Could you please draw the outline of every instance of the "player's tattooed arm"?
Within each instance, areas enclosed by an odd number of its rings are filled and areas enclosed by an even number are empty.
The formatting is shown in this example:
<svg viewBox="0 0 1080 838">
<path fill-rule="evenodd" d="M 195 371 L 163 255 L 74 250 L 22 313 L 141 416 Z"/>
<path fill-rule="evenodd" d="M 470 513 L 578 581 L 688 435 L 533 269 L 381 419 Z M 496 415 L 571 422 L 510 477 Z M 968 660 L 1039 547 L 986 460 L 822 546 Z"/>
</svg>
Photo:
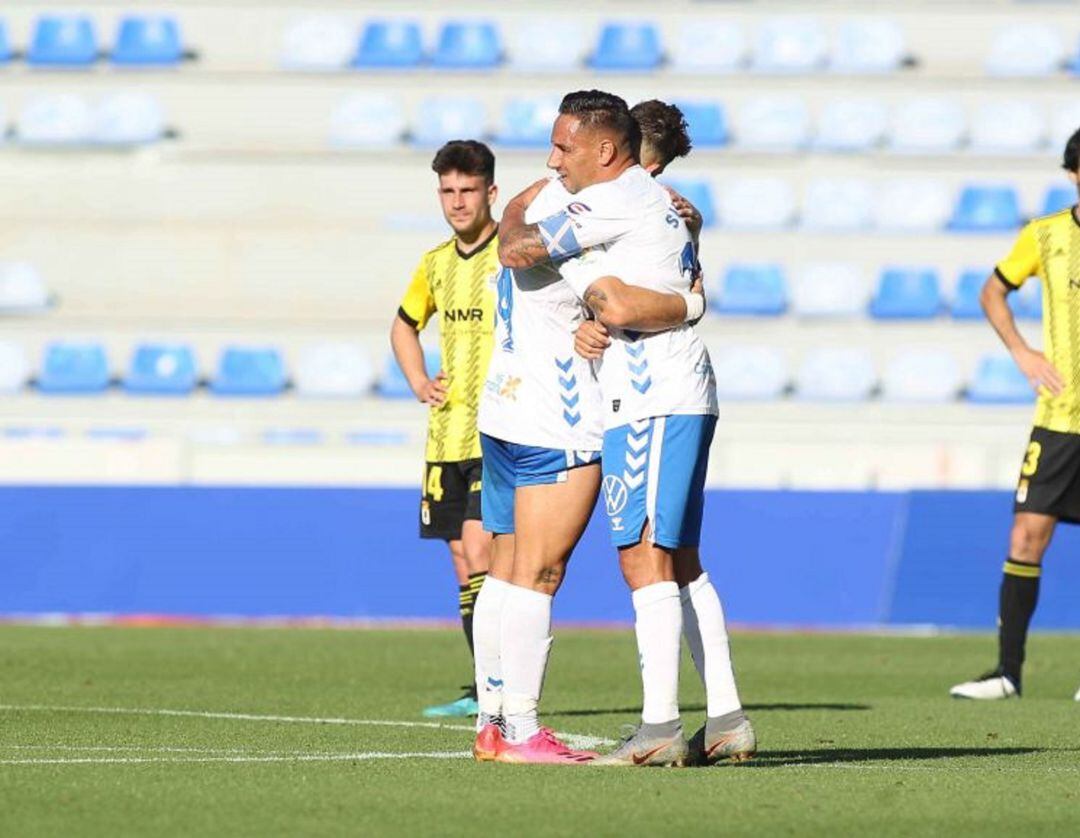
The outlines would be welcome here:
<svg viewBox="0 0 1080 838">
<path fill-rule="evenodd" d="M 499 226 L 499 259 L 501 264 L 510 268 L 528 268 L 549 260 L 549 254 L 538 225 L 525 223 L 525 212 L 542 188 L 548 183 L 548 179 L 540 179 L 510 200 L 503 212 Z"/>
<path fill-rule="evenodd" d="M 661 331 L 678 326 L 686 322 L 688 311 L 687 299 L 681 294 L 663 293 L 628 284 L 614 276 L 604 276 L 592 282 L 586 291 L 583 300 L 603 326 L 649 332 Z M 696 287 L 691 293 L 701 293 Z M 704 302 L 698 307 L 703 308 Z"/>
</svg>

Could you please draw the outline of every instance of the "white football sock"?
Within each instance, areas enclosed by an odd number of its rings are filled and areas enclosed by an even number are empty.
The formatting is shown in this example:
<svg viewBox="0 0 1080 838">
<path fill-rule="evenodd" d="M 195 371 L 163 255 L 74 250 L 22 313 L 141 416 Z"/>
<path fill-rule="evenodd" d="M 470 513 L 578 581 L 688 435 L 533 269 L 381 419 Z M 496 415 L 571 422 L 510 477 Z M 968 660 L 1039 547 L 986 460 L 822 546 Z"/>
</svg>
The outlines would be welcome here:
<svg viewBox="0 0 1080 838">
<path fill-rule="evenodd" d="M 636 615 L 635 626 L 643 686 L 642 722 L 652 724 L 659 724 L 679 718 L 678 693 L 680 642 L 682 617 L 678 586 L 673 582 L 661 582 L 646 586 L 633 592 L 632 597 Z"/>
<path fill-rule="evenodd" d="M 741 705 L 735 680 L 723 608 L 717 593 L 706 572 L 702 573 L 698 578 L 680 590 L 684 630 L 694 663 L 704 683 L 707 697 L 707 716 L 716 717 L 741 709 Z"/>
<path fill-rule="evenodd" d="M 502 712 L 502 693 L 503 685 L 500 661 L 500 640 L 502 611 L 507 593 L 511 587 L 509 583 L 487 575 L 474 603 L 473 626 L 475 677 L 479 712 L 477 719 L 477 730 L 481 728 Z"/>
<path fill-rule="evenodd" d="M 552 640 L 551 633 L 552 596 L 516 585 L 510 585 L 503 604 L 500 645 L 503 682 L 503 710 L 506 721 L 506 738 L 516 745 L 524 742 L 539 731 L 537 712 Z"/>
</svg>

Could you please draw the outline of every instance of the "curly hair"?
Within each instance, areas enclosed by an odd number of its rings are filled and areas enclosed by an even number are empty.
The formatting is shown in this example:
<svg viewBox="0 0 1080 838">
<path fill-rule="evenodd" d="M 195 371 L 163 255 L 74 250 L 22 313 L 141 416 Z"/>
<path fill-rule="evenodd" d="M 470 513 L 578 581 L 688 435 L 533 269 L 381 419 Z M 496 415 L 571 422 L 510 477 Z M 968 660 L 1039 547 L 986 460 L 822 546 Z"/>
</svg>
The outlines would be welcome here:
<svg viewBox="0 0 1080 838">
<path fill-rule="evenodd" d="M 682 112 L 677 106 L 654 99 L 641 102 L 630 109 L 630 114 L 639 126 L 642 146 L 648 145 L 660 158 L 660 162 L 665 166 L 676 158 L 687 156 L 692 148 L 686 120 Z"/>
</svg>

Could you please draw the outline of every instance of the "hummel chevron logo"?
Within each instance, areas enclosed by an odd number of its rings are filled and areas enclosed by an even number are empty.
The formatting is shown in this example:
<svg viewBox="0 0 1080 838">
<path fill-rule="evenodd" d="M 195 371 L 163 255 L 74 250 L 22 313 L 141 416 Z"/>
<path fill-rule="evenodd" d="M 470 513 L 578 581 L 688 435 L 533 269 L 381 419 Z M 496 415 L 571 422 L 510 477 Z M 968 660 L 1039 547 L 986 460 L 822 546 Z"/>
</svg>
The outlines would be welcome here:
<svg viewBox="0 0 1080 838">
<path fill-rule="evenodd" d="M 632 380 L 632 385 L 639 393 L 644 394 L 651 386 L 652 383 L 651 376 L 642 381 Z"/>
<path fill-rule="evenodd" d="M 554 358 L 556 366 L 564 372 L 568 373 L 570 371 L 573 361 L 572 357 L 570 357 L 561 362 L 558 358 Z"/>
<path fill-rule="evenodd" d="M 644 359 L 637 363 L 628 362 L 628 368 L 636 375 L 641 375 L 648 367 L 648 359 Z"/>
<path fill-rule="evenodd" d="M 624 481 L 629 489 L 635 489 L 642 485 L 645 475 L 643 471 L 636 474 L 632 475 L 624 471 L 623 477 Z"/>
<path fill-rule="evenodd" d="M 645 449 L 648 443 L 648 435 L 638 436 L 631 435 L 627 437 L 627 445 L 634 453 L 639 453 Z"/>
<path fill-rule="evenodd" d="M 625 459 L 629 469 L 636 472 L 642 469 L 645 464 L 647 455 L 644 451 L 639 454 L 633 455 L 627 452 Z"/>
<path fill-rule="evenodd" d="M 575 407 L 578 403 L 580 397 L 578 393 L 574 393 L 571 397 L 565 395 L 561 396 L 562 401 L 566 407 L 571 409 Z"/>
<path fill-rule="evenodd" d="M 630 422 L 630 426 L 634 434 L 639 435 L 648 432 L 651 420 L 649 419 L 642 419 L 640 420 L 634 420 Z"/>
<path fill-rule="evenodd" d="M 642 344 L 625 344 L 625 349 L 628 354 L 635 358 L 640 358 L 646 347 Z"/>
<path fill-rule="evenodd" d="M 571 427 L 575 426 L 580 420 L 581 416 L 580 412 L 576 412 L 572 413 L 568 410 L 564 410 L 562 415 L 564 419 Z"/>
<path fill-rule="evenodd" d="M 492 677 L 487 677 L 487 684 L 492 687 L 501 688 L 503 685 L 503 680 L 500 679 L 496 679 Z"/>
<path fill-rule="evenodd" d="M 559 378 L 559 382 L 561 386 L 565 389 L 569 390 L 575 388 L 577 383 L 576 375 L 569 378 L 569 379 L 561 377 Z"/>
</svg>

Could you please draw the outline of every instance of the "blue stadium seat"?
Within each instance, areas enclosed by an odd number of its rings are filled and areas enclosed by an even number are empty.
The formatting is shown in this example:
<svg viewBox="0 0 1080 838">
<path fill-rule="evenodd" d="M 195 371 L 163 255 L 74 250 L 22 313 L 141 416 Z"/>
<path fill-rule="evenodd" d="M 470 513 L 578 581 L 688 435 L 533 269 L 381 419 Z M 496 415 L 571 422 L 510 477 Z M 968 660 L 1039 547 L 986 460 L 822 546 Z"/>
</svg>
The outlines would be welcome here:
<svg viewBox="0 0 1080 838">
<path fill-rule="evenodd" d="M 787 306 L 787 291 L 783 272 L 779 265 L 765 264 L 751 265 L 730 265 L 723 278 L 719 300 L 715 310 L 722 314 L 775 316 L 783 314 Z"/>
<path fill-rule="evenodd" d="M 420 103 L 412 129 L 412 137 L 414 144 L 423 147 L 437 147 L 452 139 L 481 139 L 487 134 L 485 105 L 481 99 L 474 97 L 461 97 L 452 96 L 427 98 Z"/>
<path fill-rule="evenodd" d="M 35 25 L 27 58 L 28 63 L 34 66 L 81 66 L 93 64 L 99 55 L 94 24 L 89 17 L 76 15 L 66 16 L 45 15 L 39 18 Z"/>
<path fill-rule="evenodd" d="M 979 300 L 981 290 L 990 272 L 984 269 L 970 268 L 963 271 L 958 279 L 955 291 L 950 307 L 950 313 L 954 319 L 965 320 L 974 320 L 983 318 L 983 313 Z"/>
<path fill-rule="evenodd" d="M 168 66 L 177 64 L 182 60 L 183 50 L 178 23 L 175 18 L 168 16 L 141 16 L 129 15 L 120 20 L 111 59 L 114 64 L 136 66 Z"/>
<path fill-rule="evenodd" d="M 559 101 L 555 99 L 533 98 L 513 98 L 506 102 L 495 138 L 496 142 L 505 146 L 524 148 L 542 148 L 549 145 L 551 129 L 558 112 Z"/>
<path fill-rule="evenodd" d="M 959 232 L 996 232 L 1013 230 L 1021 224 L 1018 195 L 1012 186 L 966 186 L 962 191 L 949 225 L 951 230 Z"/>
<path fill-rule="evenodd" d="M 400 69 L 417 67 L 423 61 L 423 47 L 420 26 L 416 21 L 398 19 L 373 21 L 367 23 L 361 35 L 357 54 L 352 65 L 361 68 L 375 68 Z"/>
<path fill-rule="evenodd" d="M 123 381 L 123 387 L 128 393 L 154 395 L 184 395 L 193 391 L 198 382 L 198 371 L 194 352 L 189 346 L 181 344 L 168 344 L 146 343 L 137 346 L 133 353 L 128 371 Z"/>
<path fill-rule="evenodd" d="M 231 346 L 225 348 L 219 357 L 217 372 L 211 384 L 211 389 L 215 394 L 229 396 L 264 396 L 275 395 L 283 391 L 286 385 L 286 376 L 282 356 L 276 348 L 269 347 Z"/>
<path fill-rule="evenodd" d="M 877 319 L 927 319 L 935 317 L 942 306 L 938 273 L 932 268 L 886 268 L 882 273 L 878 287 L 870 305 L 870 315 Z"/>
<path fill-rule="evenodd" d="M 411 399 L 415 397 L 401 369 L 391 352 L 387 357 L 377 385 L 377 393 L 384 398 L 399 399 Z M 434 376 L 441 368 L 441 356 L 438 350 L 430 348 L 424 348 L 425 366 L 429 376 Z"/>
<path fill-rule="evenodd" d="M 1019 404 L 1028 403 L 1034 400 L 1034 394 L 1029 383 L 1011 358 L 1006 355 L 983 356 L 978 364 L 974 379 L 967 392 L 968 401 L 983 404 Z"/>
<path fill-rule="evenodd" d="M 609 22 L 602 26 L 595 50 L 589 59 L 589 64 L 593 69 L 606 70 L 647 71 L 658 67 L 662 59 L 662 52 L 659 33 L 655 25 L 648 22 Z"/>
<path fill-rule="evenodd" d="M 497 67 L 501 61 L 503 51 L 499 33 L 494 22 L 488 21 L 447 21 L 442 27 L 432 62 L 435 67 L 451 69 L 484 69 Z"/>
<path fill-rule="evenodd" d="M 104 346 L 98 343 L 53 342 L 46 347 L 41 371 L 37 383 L 40 391 L 52 394 L 90 394 L 103 392 L 109 386 L 110 376 L 108 362 Z"/>
<path fill-rule="evenodd" d="M 701 101 L 678 101 L 674 103 L 680 108 L 687 122 L 690 138 L 695 149 L 724 146 L 729 142 L 729 135 L 725 111 L 719 102 Z"/>
<path fill-rule="evenodd" d="M 0 19 L 0 63 L 4 63 L 12 59 L 12 53 L 6 25 L 4 21 Z"/>
<path fill-rule="evenodd" d="M 1045 195 L 1042 208 L 1042 215 L 1049 215 L 1071 207 L 1077 203 L 1077 191 L 1075 187 L 1066 185 L 1056 185 L 1048 188 Z"/>
<path fill-rule="evenodd" d="M 715 226 L 717 222 L 717 214 L 711 186 L 708 180 L 701 178 L 672 178 L 664 176 L 662 182 L 680 194 L 696 207 L 703 219 L 703 228 L 709 228 Z"/>
</svg>

